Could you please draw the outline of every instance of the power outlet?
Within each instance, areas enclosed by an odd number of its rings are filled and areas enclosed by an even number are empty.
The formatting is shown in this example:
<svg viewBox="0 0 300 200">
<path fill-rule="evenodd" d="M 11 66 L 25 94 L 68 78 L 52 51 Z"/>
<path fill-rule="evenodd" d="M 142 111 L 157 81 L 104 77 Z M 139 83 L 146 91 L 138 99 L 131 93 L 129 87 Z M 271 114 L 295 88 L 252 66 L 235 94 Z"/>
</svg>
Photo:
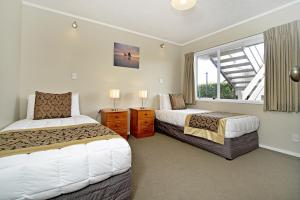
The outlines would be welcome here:
<svg viewBox="0 0 300 200">
<path fill-rule="evenodd" d="M 74 80 L 78 79 L 77 78 L 77 73 L 72 73 L 71 75 L 71 79 Z"/>
<path fill-rule="evenodd" d="M 159 79 L 160 84 L 163 84 L 164 83 L 164 79 L 162 78 Z"/>
<path fill-rule="evenodd" d="M 299 142 L 300 140 L 299 134 L 292 134 L 292 141 L 295 142 Z"/>
</svg>

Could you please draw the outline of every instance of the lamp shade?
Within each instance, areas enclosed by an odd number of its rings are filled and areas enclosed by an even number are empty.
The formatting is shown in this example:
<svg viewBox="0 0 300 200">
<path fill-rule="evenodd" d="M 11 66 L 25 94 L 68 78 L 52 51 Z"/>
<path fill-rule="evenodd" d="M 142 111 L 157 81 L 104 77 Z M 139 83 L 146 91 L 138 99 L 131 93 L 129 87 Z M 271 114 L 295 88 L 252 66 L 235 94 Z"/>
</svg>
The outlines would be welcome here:
<svg viewBox="0 0 300 200">
<path fill-rule="evenodd" d="M 109 93 L 109 97 L 113 99 L 117 99 L 120 98 L 120 90 L 118 89 L 110 89 Z"/>
<path fill-rule="evenodd" d="M 171 4 L 174 9 L 182 11 L 191 9 L 192 8 L 196 5 L 197 1 L 198 0 L 171 0 Z"/>
<path fill-rule="evenodd" d="M 147 90 L 140 90 L 139 93 L 139 97 L 143 99 L 146 99 L 147 97 Z"/>
</svg>

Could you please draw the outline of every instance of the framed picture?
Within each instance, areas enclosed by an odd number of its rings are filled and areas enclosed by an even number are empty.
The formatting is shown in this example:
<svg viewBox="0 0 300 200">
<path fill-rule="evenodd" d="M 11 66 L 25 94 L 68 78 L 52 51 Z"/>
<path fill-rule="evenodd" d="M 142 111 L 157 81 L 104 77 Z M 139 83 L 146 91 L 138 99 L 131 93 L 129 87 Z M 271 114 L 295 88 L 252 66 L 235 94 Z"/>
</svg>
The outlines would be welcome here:
<svg viewBox="0 0 300 200">
<path fill-rule="evenodd" d="M 138 69 L 139 67 L 139 56 L 140 58 L 139 51 L 139 47 L 132 46 L 124 44 L 118 43 L 114 43 L 114 66 L 123 67 L 134 68 Z"/>
</svg>

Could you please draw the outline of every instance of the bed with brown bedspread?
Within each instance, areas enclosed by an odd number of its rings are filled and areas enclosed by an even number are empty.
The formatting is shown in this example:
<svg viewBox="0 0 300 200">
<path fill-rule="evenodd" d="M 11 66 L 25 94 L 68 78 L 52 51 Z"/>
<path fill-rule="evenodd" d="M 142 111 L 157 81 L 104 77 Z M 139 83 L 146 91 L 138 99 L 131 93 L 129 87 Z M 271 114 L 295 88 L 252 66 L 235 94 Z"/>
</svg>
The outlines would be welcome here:
<svg viewBox="0 0 300 200">
<path fill-rule="evenodd" d="M 193 145 L 223 157 L 230 160 L 234 159 L 237 157 L 252 151 L 258 148 L 258 136 L 257 131 L 251 132 L 235 138 L 224 138 L 224 144 L 219 144 L 215 142 L 208 140 L 204 138 L 198 137 L 192 135 L 184 134 L 184 127 L 177 126 L 166 122 L 161 121 L 157 119 L 155 121 L 155 128 L 157 132 L 166 134 L 175 138 L 179 140 Z"/>
</svg>

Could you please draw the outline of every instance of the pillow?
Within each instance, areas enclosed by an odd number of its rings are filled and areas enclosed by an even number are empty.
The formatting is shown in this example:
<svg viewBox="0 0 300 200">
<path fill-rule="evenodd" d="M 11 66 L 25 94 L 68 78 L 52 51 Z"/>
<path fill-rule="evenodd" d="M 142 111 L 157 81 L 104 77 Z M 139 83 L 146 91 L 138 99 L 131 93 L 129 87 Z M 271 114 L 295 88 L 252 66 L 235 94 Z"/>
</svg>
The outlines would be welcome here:
<svg viewBox="0 0 300 200">
<path fill-rule="evenodd" d="M 34 118 L 34 120 L 46 119 L 59 118 L 64 118 L 71 117 L 72 94 L 71 92 L 70 92 L 62 94 L 58 94 L 44 93 L 36 91 L 35 96 Z"/>
<path fill-rule="evenodd" d="M 175 110 L 186 109 L 186 105 L 184 101 L 183 95 L 181 94 L 169 94 L 171 105 L 173 110 Z"/>
<path fill-rule="evenodd" d="M 172 109 L 169 95 L 167 94 L 159 94 L 160 106 L 160 110 L 170 110 Z"/>
<path fill-rule="evenodd" d="M 72 92 L 72 103 L 71 112 L 71 116 L 78 116 L 80 115 L 79 102 L 79 95 L 78 93 L 74 93 L 74 95 Z"/>
<path fill-rule="evenodd" d="M 72 93 L 72 101 L 71 112 L 71 116 L 78 116 L 80 115 L 79 102 L 79 94 L 77 93 Z M 29 95 L 28 99 L 27 112 L 27 119 L 33 119 L 34 117 L 34 111 L 35 99 L 35 95 Z"/>
</svg>

